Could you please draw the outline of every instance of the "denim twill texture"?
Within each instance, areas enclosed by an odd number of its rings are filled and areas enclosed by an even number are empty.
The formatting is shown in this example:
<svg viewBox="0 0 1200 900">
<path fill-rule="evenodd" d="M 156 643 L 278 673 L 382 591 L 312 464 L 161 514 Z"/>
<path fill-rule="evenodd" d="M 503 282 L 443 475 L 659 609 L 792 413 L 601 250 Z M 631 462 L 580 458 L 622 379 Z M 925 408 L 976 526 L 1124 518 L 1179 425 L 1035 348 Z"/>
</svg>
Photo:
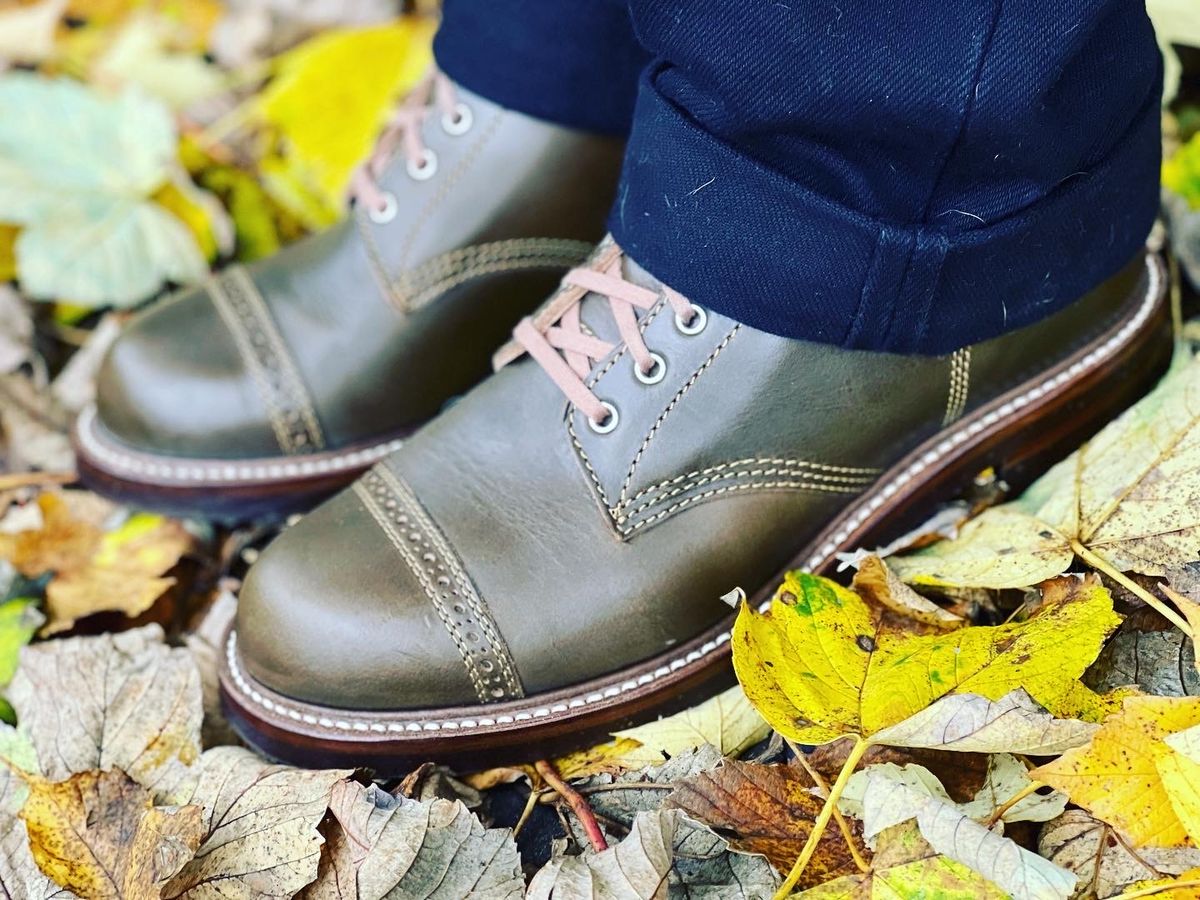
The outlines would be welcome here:
<svg viewBox="0 0 1200 900">
<path fill-rule="evenodd" d="M 1143 0 L 903 0 L 630 0 L 627 12 L 613 0 L 449 0 L 436 49 L 440 64 L 470 87 L 525 112 L 588 128 L 580 117 L 618 109 L 639 50 L 627 41 L 618 14 L 630 15 L 637 38 L 653 57 L 640 76 L 624 172 L 609 222 L 617 241 L 646 269 L 696 302 L 768 332 L 862 349 L 937 355 L 1036 321 L 1068 304 L 1118 270 L 1142 245 L 1158 208 L 1161 64 Z"/>
</svg>

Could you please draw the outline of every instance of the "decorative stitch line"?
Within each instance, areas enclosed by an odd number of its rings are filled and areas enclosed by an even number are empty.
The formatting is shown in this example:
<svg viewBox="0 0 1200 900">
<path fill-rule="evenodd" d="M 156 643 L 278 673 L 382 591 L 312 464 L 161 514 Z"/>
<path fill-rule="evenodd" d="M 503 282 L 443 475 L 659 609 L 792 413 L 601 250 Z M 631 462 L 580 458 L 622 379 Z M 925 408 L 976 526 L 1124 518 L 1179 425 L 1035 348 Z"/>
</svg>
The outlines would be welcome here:
<svg viewBox="0 0 1200 900">
<path fill-rule="evenodd" d="M 967 347 L 956 351 L 950 356 L 950 385 L 948 393 L 946 410 L 942 423 L 944 427 L 961 418 L 965 410 L 968 398 L 969 386 L 969 375 L 971 355 L 971 348 Z"/>
<path fill-rule="evenodd" d="M 244 268 L 234 265 L 210 280 L 209 294 L 218 312 L 234 338 L 242 357 L 249 367 L 267 411 L 280 448 L 289 455 L 322 449 L 325 445 L 324 437 L 304 383 L 258 289 Z"/>
<path fill-rule="evenodd" d="M 226 646 L 226 661 L 235 684 L 245 698 L 271 712 L 334 732 L 403 733 L 470 730 L 546 718 L 609 700 L 659 680 L 706 657 L 730 640 L 730 631 L 724 631 L 694 650 L 634 679 L 611 683 L 602 689 L 558 703 L 512 714 L 466 719 L 417 719 L 406 721 L 401 717 L 352 722 L 315 716 L 266 697 L 248 682 L 237 661 L 236 631 L 231 631 Z M 962 443 L 986 430 L 1004 418 L 1055 390 L 1112 354 L 1146 322 L 1157 303 L 1162 276 L 1157 264 L 1148 260 L 1148 289 L 1136 314 L 1106 341 L 1054 376 L 1043 381 L 999 407 L 972 420 L 966 427 L 943 440 L 885 485 L 877 495 L 862 505 L 832 538 L 815 551 L 805 564 L 809 570 L 816 570 L 833 559 L 839 548 L 875 511 L 904 485 Z M 759 606 L 764 611 L 769 605 L 769 599 Z"/>
<path fill-rule="evenodd" d="M 410 490 L 396 475 L 384 466 L 375 466 L 352 487 L 418 580 L 458 650 L 480 701 L 487 703 L 524 697 L 511 655 L 486 605 L 451 548 Z"/>
</svg>

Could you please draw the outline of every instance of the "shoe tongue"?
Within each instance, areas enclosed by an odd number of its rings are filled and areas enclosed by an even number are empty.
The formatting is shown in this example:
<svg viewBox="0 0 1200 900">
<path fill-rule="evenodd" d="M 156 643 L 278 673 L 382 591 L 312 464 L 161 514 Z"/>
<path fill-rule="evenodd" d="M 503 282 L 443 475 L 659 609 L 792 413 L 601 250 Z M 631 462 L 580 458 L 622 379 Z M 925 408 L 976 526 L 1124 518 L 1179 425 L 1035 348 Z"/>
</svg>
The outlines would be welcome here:
<svg viewBox="0 0 1200 900">
<path fill-rule="evenodd" d="M 618 343 L 621 339 L 607 298 L 599 294 L 589 293 L 581 300 L 580 313 L 582 322 L 595 336 L 609 343 Z M 621 272 L 623 277 L 634 284 L 657 292 L 662 289 L 661 283 L 627 256 L 621 255 Z M 644 314 L 639 312 L 639 318 Z"/>
</svg>

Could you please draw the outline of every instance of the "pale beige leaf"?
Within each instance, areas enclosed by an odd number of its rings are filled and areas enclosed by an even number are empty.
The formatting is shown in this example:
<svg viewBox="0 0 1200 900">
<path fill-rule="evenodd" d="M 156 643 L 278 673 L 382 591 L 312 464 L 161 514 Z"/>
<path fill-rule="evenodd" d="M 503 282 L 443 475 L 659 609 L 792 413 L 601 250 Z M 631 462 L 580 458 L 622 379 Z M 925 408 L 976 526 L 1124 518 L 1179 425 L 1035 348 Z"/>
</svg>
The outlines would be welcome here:
<svg viewBox="0 0 1200 900">
<path fill-rule="evenodd" d="M 200 753 L 201 692 L 199 675 L 187 651 L 165 646 L 162 631 L 156 624 L 121 633 L 44 642 L 22 649 L 20 665 L 7 694 L 18 715 L 19 729 L 34 745 L 42 771 L 48 779 L 60 780 L 79 772 L 120 768 L 153 793 L 157 804 L 184 802 L 196 773 L 191 769 Z"/>
<path fill-rule="evenodd" d="M 16 815 L 0 810 L 0 897 L 13 900 L 74 900 L 79 896 L 57 885 L 39 869 L 30 851 L 25 824 Z"/>
<path fill-rule="evenodd" d="M 1131 884 L 1149 879 L 1180 874 L 1200 865 L 1200 849 L 1192 847 L 1166 848 L 1143 847 L 1133 851 L 1130 841 L 1111 826 L 1093 817 L 1084 810 L 1071 809 L 1046 824 L 1041 831 L 1038 843 L 1038 852 L 1055 864 L 1075 873 L 1080 879 L 1075 897 L 1092 896 L 1103 898 L 1115 896 Z"/>
<path fill-rule="evenodd" d="M 224 716 L 219 695 L 218 670 L 228 628 L 236 613 L 237 599 L 229 590 L 221 590 L 217 594 L 198 625 L 184 636 L 184 642 L 194 661 L 200 677 L 203 698 L 202 743 L 205 748 L 239 743 L 236 734 Z"/>
<path fill-rule="evenodd" d="M 28 793 L 28 786 L 25 775 L 41 775 L 36 751 L 26 735 L 6 723 L 0 722 L 0 811 L 16 814 L 23 804 Z"/>
<path fill-rule="evenodd" d="M 50 56 L 54 49 L 55 33 L 69 0 L 42 0 L 34 5 L 7 5 L 0 9 L 0 62 L 38 63 Z"/>
<path fill-rule="evenodd" d="M 682 814 L 679 810 L 661 811 L 639 813 L 628 836 L 618 844 L 600 853 L 574 857 L 558 856 L 546 864 L 531 880 L 527 896 L 531 900 L 558 900 L 565 897 L 574 900 L 666 900 L 674 836 Z"/>
<path fill-rule="evenodd" d="M 942 629 L 953 629 L 967 624 L 963 618 L 941 607 L 919 594 L 901 580 L 880 556 L 868 555 L 860 561 L 851 586 L 854 591 L 867 601 L 876 603 L 904 617 Z"/>
<path fill-rule="evenodd" d="M 749 702 L 740 686 L 735 686 L 695 707 L 648 724 L 613 733 L 616 738 L 637 741 L 641 746 L 622 755 L 622 762 L 629 767 L 657 764 L 686 751 L 709 744 L 715 746 L 726 756 L 736 756 L 767 736 L 771 729 Z"/>
<path fill-rule="evenodd" d="M 402 897 L 408 900 L 445 897 L 460 900 L 519 900 L 525 891 L 519 856 L 511 831 L 507 829 L 486 829 L 461 802 L 437 799 L 426 802 L 396 798 L 374 785 L 365 788 L 355 782 L 343 781 L 334 786 L 329 806 L 338 826 L 329 831 L 317 880 L 299 896 L 305 900 L 380 900 L 385 897 Z"/>
<path fill-rule="evenodd" d="M 877 766 L 868 771 L 868 778 L 863 800 L 864 832 L 869 838 L 892 826 L 915 818 L 922 835 L 934 850 L 970 868 L 1010 893 L 1015 900 L 1065 900 L 1071 895 L 1077 880 L 1076 876 L 972 820 L 953 804 L 931 795 L 909 778 L 896 775 L 897 767 Z"/>
<path fill-rule="evenodd" d="M 995 753 L 988 758 L 988 773 L 985 783 L 972 800 L 959 806 L 965 814 L 976 821 L 987 822 L 999 808 L 1033 783 L 1026 765 L 1011 753 Z M 1063 812 L 1067 803 L 1067 797 L 1063 792 L 1053 791 L 1046 794 L 1035 793 L 1025 797 L 1005 811 L 1001 819 L 1007 823 L 1023 821 L 1042 822 L 1051 820 Z"/>
<path fill-rule="evenodd" d="M 153 806 L 151 793 L 118 769 L 103 772 L 82 772 L 56 783 L 34 775 L 29 778 L 30 791 L 20 814 L 26 825 L 30 849 L 37 866 L 54 881 L 86 897 L 102 900 L 158 900 L 160 886 L 190 858 L 199 844 L 203 829 L 201 809 L 195 806 L 167 808 Z"/>
<path fill-rule="evenodd" d="M 1056 719 L 1031 699 L 1024 689 L 1016 689 L 994 702 L 975 694 L 948 695 L 907 719 L 875 734 L 872 739 L 875 743 L 892 746 L 990 753 L 1007 752 L 1040 755 L 1054 755 L 1087 742 L 1099 727 L 1094 724 L 1073 720 Z"/>
<path fill-rule="evenodd" d="M 233 898 L 290 898 L 316 878 L 322 839 L 316 827 L 325 816 L 333 786 L 351 773 L 339 770 L 304 770 L 269 764 L 247 750 L 236 747 L 219 747 L 205 752 L 200 759 L 195 787 L 187 802 L 204 807 L 206 836 L 195 857 L 162 889 L 165 900 L 183 896 L 193 900 L 229 900 Z"/>
</svg>

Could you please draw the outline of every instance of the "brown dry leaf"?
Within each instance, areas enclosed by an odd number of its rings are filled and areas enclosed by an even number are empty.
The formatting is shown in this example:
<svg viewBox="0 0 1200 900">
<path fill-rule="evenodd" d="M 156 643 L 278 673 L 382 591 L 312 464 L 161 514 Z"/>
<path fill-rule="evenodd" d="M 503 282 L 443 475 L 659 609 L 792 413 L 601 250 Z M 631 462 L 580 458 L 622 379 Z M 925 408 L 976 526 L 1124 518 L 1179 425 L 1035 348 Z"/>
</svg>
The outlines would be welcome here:
<svg viewBox="0 0 1200 900">
<path fill-rule="evenodd" d="M 1200 724 L 1200 699 L 1136 696 L 1126 699 L 1121 712 L 1105 721 L 1087 746 L 1071 749 L 1059 758 L 1032 771 L 1031 776 L 1067 793 L 1071 800 L 1128 835 L 1134 846 L 1185 846 L 1189 836 L 1172 803 L 1158 764 L 1175 752 L 1162 738 Z"/>
<path fill-rule="evenodd" d="M 327 810 L 333 785 L 349 776 L 350 770 L 304 770 L 269 764 L 246 749 L 236 747 L 221 747 L 206 751 L 200 759 L 194 791 L 185 801 L 204 808 L 205 839 L 191 861 L 162 889 L 165 900 L 186 896 L 190 900 L 215 900 L 232 897 L 261 898 L 289 898 L 316 879 L 323 840 L 317 829 Z"/>
<path fill-rule="evenodd" d="M 57 783 L 35 776 L 29 776 L 30 793 L 20 813 L 28 831 L 30 850 L 40 869 L 54 881 L 86 897 L 101 900 L 158 900 L 160 885 L 177 872 L 199 846 L 203 829 L 200 807 L 155 808 L 150 793 L 117 768 L 106 772 L 83 772 Z"/>
<path fill-rule="evenodd" d="M 764 765 L 728 760 L 717 768 L 682 780 L 662 804 L 665 809 L 678 808 L 718 832 L 734 850 L 765 855 L 777 868 L 786 871 L 794 863 L 810 834 L 813 822 L 820 812 L 824 803 L 811 778 L 799 767 L 784 765 Z M 839 829 L 830 828 L 823 834 L 815 855 L 805 872 L 801 886 L 810 886 L 858 871 Z"/>
<path fill-rule="evenodd" d="M 69 629 L 82 617 L 102 611 L 120 611 L 133 618 L 146 611 L 175 581 L 162 577 L 192 545 L 192 539 L 178 522 L 153 514 L 135 514 L 113 530 L 106 531 L 73 515 L 67 501 L 58 493 L 44 493 L 38 500 L 43 519 L 41 528 L 0 536 L 0 557 L 9 559 L 24 576 L 33 577 L 54 572 L 45 592 L 48 621 L 40 634 L 46 636 Z"/>
<path fill-rule="evenodd" d="M 30 851 L 25 824 L 14 814 L 0 810 L 0 896 L 14 900 L 75 900 L 77 895 L 55 884 L 39 869 Z"/>
<path fill-rule="evenodd" d="M 329 806 L 337 825 L 327 830 L 328 842 L 322 850 L 318 878 L 299 895 L 304 900 L 378 900 L 386 896 L 421 898 L 442 896 L 465 900 L 520 900 L 524 890 L 519 854 L 509 829 L 485 829 L 476 817 L 460 802 L 438 799 L 426 802 L 396 798 L 374 785 L 364 787 L 348 780 L 334 784 Z"/>
<path fill-rule="evenodd" d="M 852 590 L 869 603 L 873 603 L 904 618 L 935 629 L 945 631 L 969 624 L 961 617 L 941 607 L 919 594 L 900 579 L 879 556 L 871 555 L 861 560 L 851 586 Z"/>
<path fill-rule="evenodd" d="M 184 802 L 195 774 L 192 767 L 200 753 L 199 736 L 202 712 L 200 678 L 186 650 L 166 647 L 161 628 L 153 625 L 121 633 L 41 643 L 22 649 L 19 668 L 7 694 L 18 714 L 19 729 L 33 744 L 44 776 L 57 781 L 79 772 L 120 768 L 151 792 L 159 804 Z"/>
<path fill-rule="evenodd" d="M 1200 865 L 1200 849 L 1190 847 L 1133 849 L 1130 841 L 1111 826 L 1093 817 L 1084 810 L 1071 809 L 1049 822 L 1042 828 L 1038 841 L 1038 852 L 1052 862 L 1077 874 L 1080 880 L 1074 897 L 1094 896 L 1101 898 L 1113 897 L 1137 881 L 1177 875 Z"/>
<path fill-rule="evenodd" d="M 638 813 L 629 835 L 618 844 L 600 853 L 577 856 L 558 856 L 550 860 L 531 880 L 527 895 L 528 900 L 637 900 L 666 900 L 674 837 L 683 814 L 676 810 Z"/>
</svg>

